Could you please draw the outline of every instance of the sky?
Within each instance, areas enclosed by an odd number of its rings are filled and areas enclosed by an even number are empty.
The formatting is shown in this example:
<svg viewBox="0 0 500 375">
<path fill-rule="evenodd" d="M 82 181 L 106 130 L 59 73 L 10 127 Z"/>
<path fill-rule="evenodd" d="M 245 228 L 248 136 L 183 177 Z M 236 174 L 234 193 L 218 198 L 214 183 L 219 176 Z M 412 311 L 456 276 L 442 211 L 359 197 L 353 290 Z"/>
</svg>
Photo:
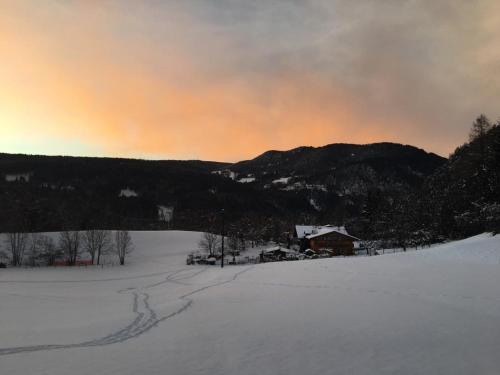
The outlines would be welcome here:
<svg viewBox="0 0 500 375">
<path fill-rule="evenodd" d="M 500 115 L 500 2 L 496 0 L 207 0 L 0 0 L 0 152 L 57 155 L 107 156 L 159 159 L 195 159 L 234 161 L 252 158 L 267 150 L 284 150 L 304 145 L 319 146 L 332 143 L 368 143 L 386 141 L 409 144 L 446 156 L 466 141 L 471 122 L 482 112 L 496 122 Z"/>
</svg>

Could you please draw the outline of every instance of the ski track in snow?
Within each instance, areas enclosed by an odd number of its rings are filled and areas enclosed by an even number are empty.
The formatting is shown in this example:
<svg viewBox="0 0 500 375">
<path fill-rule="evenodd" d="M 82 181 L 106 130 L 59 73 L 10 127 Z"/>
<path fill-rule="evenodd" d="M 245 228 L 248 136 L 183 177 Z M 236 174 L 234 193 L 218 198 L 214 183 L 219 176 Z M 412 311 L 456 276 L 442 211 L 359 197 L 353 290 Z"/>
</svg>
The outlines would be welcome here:
<svg viewBox="0 0 500 375">
<path fill-rule="evenodd" d="M 103 337 L 79 343 L 69 344 L 54 344 L 26 346 L 5 348 L 0 348 L 0 356 L 30 352 L 64 349 L 104 346 L 123 342 L 129 340 L 145 333 L 155 327 L 160 323 L 175 316 L 180 314 L 186 310 L 193 304 L 193 300 L 189 297 L 208 289 L 228 284 L 234 281 L 242 274 L 250 270 L 254 266 L 251 266 L 235 273 L 230 279 L 201 287 L 178 297 L 178 299 L 186 301 L 179 309 L 165 316 L 158 318 L 157 313 L 151 306 L 149 302 L 150 296 L 145 290 L 167 283 L 175 283 L 188 286 L 191 284 L 184 283 L 180 280 L 187 280 L 200 274 L 207 270 L 205 268 L 188 275 L 175 278 L 173 277 L 191 268 L 185 268 L 169 273 L 165 280 L 155 283 L 147 285 L 141 288 L 129 288 L 116 291 L 119 293 L 124 293 L 131 292 L 133 298 L 132 309 L 136 317 L 132 322 L 125 327 L 115 332 Z M 164 275 L 165 273 L 150 274 L 150 275 L 127 278 L 122 278 L 80 281 L 66 281 L 69 282 L 104 281 L 134 279 L 156 275 Z M 58 283 L 65 281 L 49 281 Z"/>
</svg>

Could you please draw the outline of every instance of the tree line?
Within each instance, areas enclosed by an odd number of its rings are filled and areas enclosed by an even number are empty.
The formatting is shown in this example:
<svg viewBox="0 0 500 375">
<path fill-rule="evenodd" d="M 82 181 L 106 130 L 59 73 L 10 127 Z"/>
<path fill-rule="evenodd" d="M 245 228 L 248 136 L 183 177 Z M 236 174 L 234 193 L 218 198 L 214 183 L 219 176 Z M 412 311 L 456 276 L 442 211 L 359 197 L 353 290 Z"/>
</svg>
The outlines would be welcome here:
<svg viewBox="0 0 500 375">
<path fill-rule="evenodd" d="M 51 236 L 39 233 L 13 232 L 4 234 L 4 246 L 0 248 L 0 264 L 4 260 L 12 266 L 17 267 L 24 265 L 29 266 L 36 266 L 43 265 L 52 266 L 60 262 L 70 266 L 75 266 L 84 254 L 88 254 L 92 265 L 102 265 L 102 256 L 109 254 L 115 254 L 120 265 L 125 265 L 126 256 L 134 249 L 131 237 L 127 230 L 119 230 L 115 231 L 90 229 L 86 231 L 63 231 L 59 233 L 56 240 Z"/>
<path fill-rule="evenodd" d="M 469 136 L 469 140 L 452 153 L 446 163 L 427 178 L 421 188 L 413 192 L 403 191 L 387 200 L 381 191 L 376 190 L 370 191 L 365 202 L 360 222 L 362 235 L 367 239 L 375 240 L 380 247 L 398 247 L 402 248 L 424 246 L 450 239 L 460 239 L 487 231 L 487 232 L 500 233 L 500 122 L 492 123 L 485 115 L 481 115 L 473 122 Z"/>
</svg>

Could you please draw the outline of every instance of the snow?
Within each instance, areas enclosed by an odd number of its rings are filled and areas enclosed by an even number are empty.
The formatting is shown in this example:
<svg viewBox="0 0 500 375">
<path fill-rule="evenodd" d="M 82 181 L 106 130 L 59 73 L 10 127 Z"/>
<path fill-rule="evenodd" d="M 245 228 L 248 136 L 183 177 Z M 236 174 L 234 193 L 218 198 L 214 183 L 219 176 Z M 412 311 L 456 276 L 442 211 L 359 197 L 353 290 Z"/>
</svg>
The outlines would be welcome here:
<svg viewBox="0 0 500 375">
<path fill-rule="evenodd" d="M 213 174 L 216 174 L 226 178 L 229 178 L 236 181 L 237 173 L 228 169 L 223 169 L 225 170 L 218 170 L 210 172 Z"/>
<path fill-rule="evenodd" d="M 121 190 L 119 194 L 119 197 L 136 197 L 138 196 L 137 192 L 127 187 L 127 188 Z"/>
<path fill-rule="evenodd" d="M 479 264 L 495 264 L 500 265 L 500 236 L 492 237 L 498 241 L 493 241 L 490 234 L 485 233 L 457 242 L 452 242 L 436 246 L 430 249 L 425 249 L 416 253 L 420 257 L 434 261 L 440 261 L 464 263 Z"/>
<path fill-rule="evenodd" d="M 33 173 L 31 172 L 29 172 L 25 173 L 5 174 L 5 181 L 8 182 L 14 182 L 21 181 L 28 182 L 30 179 Z"/>
<path fill-rule="evenodd" d="M 170 206 L 165 206 L 159 205 L 158 207 L 157 205 L 158 215 L 158 220 L 161 221 L 165 222 L 169 222 L 173 219 L 174 207 Z"/>
<path fill-rule="evenodd" d="M 306 189 L 311 190 L 318 190 L 320 191 L 327 192 L 328 190 L 326 186 L 321 184 L 306 184 Z"/>
<path fill-rule="evenodd" d="M 321 184 L 308 184 L 303 181 L 300 181 L 284 187 L 280 190 L 288 191 L 301 190 L 305 190 L 320 191 L 327 192 L 328 190 L 326 186 Z"/>
<path fill-rule="evenodd" d="M 312 238 L 311 234 L 312 235 L 316 235 L 320 234 L 321 235 L 335 231 L 342 234 L 350 236 L 344 226 L 339 226 L 325 225 L 321 226 L 317 225 L 296 225 L 295 229 L 298 238 Z"/>
<path fill-rule="evenodd" d="M 316 226 L 310 225 L 296 225 L 295 227 L 296 233 L 298 238 L 305 238 L 305 236 L 312 233 L 315 227 Z"/>
<path fill-rule="evenodd" d="M 500 236 L 483 235 L 422 250 L 380 256 L 337 258 L 261 264 L 249 266 L 186 266 L 185 255 L 196 249 L 200 234 L 195 232 L 160 231 L 156 232 L 132 232 L 135 249 L 127 265 L 114 267 L 14 269 L 0 270 L 0 374 L 49 374 L 53 375 L 106 374 L 249 374 L 445 374 L 500 374 L 500 326 L 497 321 L 500 314 Z"/>
<path fill-rule="evenodd" d="M 317 237 L 330 233 L 337 232 L 335 229 L 327 227 L 322 227 L 316 230 L 313 230 L 312 234 L 306 236 L 307 239 L 309 239 Z"/>
<path fill-rule="evenodd" d="M 264 250 L 263 249 L 264 253 L 273 253 L 277 251 L 284 252 L 282 253 L 296 254 L 296 252 L 292 250 L 279 246 L 274 246 Z"/>
<path fill-rule="evenodd" d="M 310 204 L 315 210 L 320 211 L 321 211 L 321 207 L 318 204 L 314 199 L 315 198 L 310 198 L 309 201 Z"/>
<path fill-rule="evenodd" d="M 287 184 L 292 177 L 283 177 L 276 179 L 271 182 L 274 184 Z"/>
<path fill-rule="evenodd" d="M 359 239 L 355 237 L 348 234 L 347 233 L 344 227 L 334 227 L 324 226 L 326 227 L 321 227 L 318 229 L 314 229 L 312 233 L 312 234 L 306 236 L 307 239 L 311 239 L 317 237 L 330 233 L 337 232 L 335 233 L 340 233 L 351 238 L 359 241 Z"/>
<path fill-rule="evenodd" d="M 250 183 L 255 181 L 257 179 L 254 177 L 243 177 L 245 178 L 241 178 L 236 182 L 243 183 Z"/>
</svg>

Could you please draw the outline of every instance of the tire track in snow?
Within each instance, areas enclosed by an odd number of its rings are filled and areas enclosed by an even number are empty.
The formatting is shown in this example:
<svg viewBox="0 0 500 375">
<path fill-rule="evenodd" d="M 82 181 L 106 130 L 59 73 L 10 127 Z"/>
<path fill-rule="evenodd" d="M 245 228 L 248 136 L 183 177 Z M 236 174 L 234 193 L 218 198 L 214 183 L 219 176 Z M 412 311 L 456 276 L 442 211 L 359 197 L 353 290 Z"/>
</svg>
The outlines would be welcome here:
<svg viewBox="0 0 500 375">
<path fill-rule="evenodd" d="M 123 342 L 129 340 L 145 333 L 155 327 L 160 323 L 175 316 L 180 314 L 186 310 L 193 304 L 193 300 L 189 297 L 208 289 L 228 284 L 234 281 L 242 274 L 254 268 L 251 266 L 235 273 L 230 279 L 201 287 L 177 298 L 185 302 L 179 309 L 165 316 L 158 318 L 157 313 L 149 304 L 150 295 L 146 292 L 142 292 L 132 291 L 133 298 L 132 309 L 136 316 L 134 320 L 125 327 L 115 332 L 103 337 L 96 339 L 73 344 L 59 344 L 39 345 L 4 348 L 0 348 L 0 356 L 22 353 L 52 350 L 92 347 L 109 345 Z M 165 280 L 161 282 L 145 286 L 142 290 L 146 290 L 153 287 L 169 282 L 176 282 L 194 277 L 206 270 L 204 269 L 187 276 L 174 279 L 174 276 L 186 270 L 182 269 L 169 274 Z M 128 291 L 128 289 L 117 291 L 120 293 Z"/>
</svg>

